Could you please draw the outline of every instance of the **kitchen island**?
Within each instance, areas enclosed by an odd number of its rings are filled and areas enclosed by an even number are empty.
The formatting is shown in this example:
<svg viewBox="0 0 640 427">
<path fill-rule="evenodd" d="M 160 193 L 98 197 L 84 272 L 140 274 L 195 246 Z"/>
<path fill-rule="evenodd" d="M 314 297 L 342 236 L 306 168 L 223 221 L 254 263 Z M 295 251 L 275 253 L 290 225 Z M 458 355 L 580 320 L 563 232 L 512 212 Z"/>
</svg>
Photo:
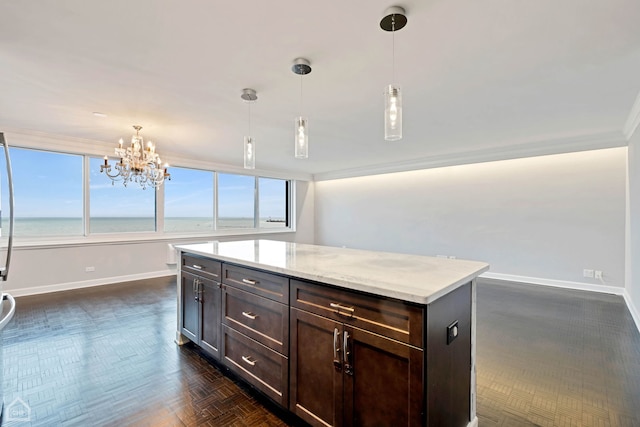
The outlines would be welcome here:
<svg viewBox="0 0 640 427">
<path fill-rule="evenodd" d="M 178 278 L 178 328 L 176 342 L 181 344 L 189 340 L 272 400 L 311 425 L 477 426 L 475 411 L 475 278 L 489 267 L 487 263 L 264 240 L 247 240 L 232 242 L 210 242 L 177 246 L 181 254 Z"/>
</svg>

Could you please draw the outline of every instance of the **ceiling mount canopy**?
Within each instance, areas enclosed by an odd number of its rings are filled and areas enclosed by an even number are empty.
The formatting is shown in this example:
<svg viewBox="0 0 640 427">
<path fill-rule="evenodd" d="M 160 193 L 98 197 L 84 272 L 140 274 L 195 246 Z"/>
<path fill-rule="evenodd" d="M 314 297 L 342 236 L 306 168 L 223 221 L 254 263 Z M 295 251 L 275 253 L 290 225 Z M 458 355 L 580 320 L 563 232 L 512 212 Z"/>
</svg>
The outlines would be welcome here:
<svg viewBox="0 0 640 427">
<path fill-rule="evenodd" d="M 402 29 L 407 23 L 407 19 L 405 9 L 399 6 L 391 6 L 385 10 L 384 15 L 380 22 L 380 26 L 383 30 L 388 31 L 396 31 Z"/>
<path fill-rule="evenodd" d="M 253 102 L 257 100 L 257 95 L 256 90 L 248 88 L 244 88 L 241 97 L 242 100 L 249 102 Z"/>
<path fill-rule="evenodd" d="M 296 58 L 292 67 L 292 71 L 296 74 L 300 75 L 304 75 L 309 74 L 312 70 L 310 63 L 307 59 L 303 58 Z"/>
</svg>

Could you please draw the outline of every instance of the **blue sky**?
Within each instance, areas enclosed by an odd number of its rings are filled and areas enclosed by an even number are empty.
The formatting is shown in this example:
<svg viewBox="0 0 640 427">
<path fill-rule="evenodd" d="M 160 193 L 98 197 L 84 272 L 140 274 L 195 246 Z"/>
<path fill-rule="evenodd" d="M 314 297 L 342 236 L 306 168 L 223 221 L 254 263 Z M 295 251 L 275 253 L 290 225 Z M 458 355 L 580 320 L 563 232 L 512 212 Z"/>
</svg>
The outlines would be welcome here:
<svg viewBox="0 0 640 427">
<path fill-rule="evenodd" d="M 16 217 L 81 217 L 83 204 L 82 179 L 82 156 L 16 148 L 10 148 L 14 179 Z M 155 190 L 150 188 L 143 190 L 135 183 L 125 188 L 121 182 L 112 183 L 99 169 L 104 159 L 92 158 L 90 162 L 90 207 L 92 216 L 121 217 L 153 217 L 155 207 Z M 169 168 L 173 180 L 165 182 L 165 217 L 202 217 L 213 216 L 213 172 L 179 168 Z M 219 216 L 224 217 L 253 217 L 254 177 L 220 173 L 219 177 L 220 199 Z M 260 178 L 260 208 L 262 217 L 284 218 L 284 180 Z M 6 179 L 2 176 L 2 210 L 7 213 L 8 192 Z M 0 161 L 2 171 L 6 168 L 3 156 Z"/>
</svg>

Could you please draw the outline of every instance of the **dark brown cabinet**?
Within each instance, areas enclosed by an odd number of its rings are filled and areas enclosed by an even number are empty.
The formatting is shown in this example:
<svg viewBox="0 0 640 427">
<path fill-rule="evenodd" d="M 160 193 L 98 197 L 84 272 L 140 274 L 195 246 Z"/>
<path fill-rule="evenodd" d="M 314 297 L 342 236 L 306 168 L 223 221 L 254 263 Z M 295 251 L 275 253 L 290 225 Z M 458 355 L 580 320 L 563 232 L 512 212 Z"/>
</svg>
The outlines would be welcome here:
<svg viewBox="0 0 640 427">
<path fill-rule="evenodd" d="M 182 301 L 181 318 L 181 333 L 215 358 L 220 359 L 221 311 L 221 285 L 215 279 L 220 277 L 220 263 L 204 259 L 201 260 L 193 257 L 183 257 L 183 268 L 181 274 Z"/>
<path fill-rule="evenodd" d="M 222 349 L 221 360 L 226 366 L 283 407 L 288 407 L 289 375 L 289 309 L 288 302 L 289 278 L 229 264 L 223 264 L 222 325 Z"/>
<path fill-rule="evenodd" d="M 291 323 L 290 410 L 310 424 L 316 426 L 423 426 L 423 372 L 424 352 L 420 349 L 350 325 L 360 307 L 344 304 L 347 296 L 338 291 L 330 303 L 339 306 L 334 312 L 343 317 L 342 321 L 336 320 L 296 308 L 291 308 Z M 300 282 L 292 285 L 292 296 L 300 285 L 308 289 L 311 285 Z"/>
</svg>

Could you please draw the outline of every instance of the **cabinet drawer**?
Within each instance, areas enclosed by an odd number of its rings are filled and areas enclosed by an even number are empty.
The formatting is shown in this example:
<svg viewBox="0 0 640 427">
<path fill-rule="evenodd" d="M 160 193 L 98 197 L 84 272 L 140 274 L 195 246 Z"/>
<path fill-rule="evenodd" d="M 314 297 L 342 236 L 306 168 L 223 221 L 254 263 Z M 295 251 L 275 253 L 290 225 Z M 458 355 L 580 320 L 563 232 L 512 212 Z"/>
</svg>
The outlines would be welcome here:
<svg viewBox="0 0 640 427">
<path fill-rule="evenodd" d="M 284 304 L 271 300 L 228 286 L 223 286 L 223 323 L 237 330 L 276 351 L 288 356 L 288 329 L 289 307 Z"/>
<path fill-rule="evenodd" d="M 181 263 L 183 271 L 187 271 L 215 281 L 220 282 L 222 264 L 221 262 L 194 255 L 183 254 Z"/>
<path fill-rule="evenodd" d="M 291 279 L 291 306 L 358 327 L 423 349 L 423 308 L 385 297 L 370 295 L 328 286 Z"/>
<path fill-rule="evenodd" d="M 225 365 L 242 377 L 256 388 L 284 407 L 288 407 L 288 358 L 268 348 L 246 336 L 223 324 L 223 360 Z"/>
<path fill-rule="evenodd" d="M 230 285 L 260 296 L 286 304 L 289 300 L 288 290 L 289 278 L 252 269 L 224 263 L 223 268 L 223 283 Z"/>
</svg>

